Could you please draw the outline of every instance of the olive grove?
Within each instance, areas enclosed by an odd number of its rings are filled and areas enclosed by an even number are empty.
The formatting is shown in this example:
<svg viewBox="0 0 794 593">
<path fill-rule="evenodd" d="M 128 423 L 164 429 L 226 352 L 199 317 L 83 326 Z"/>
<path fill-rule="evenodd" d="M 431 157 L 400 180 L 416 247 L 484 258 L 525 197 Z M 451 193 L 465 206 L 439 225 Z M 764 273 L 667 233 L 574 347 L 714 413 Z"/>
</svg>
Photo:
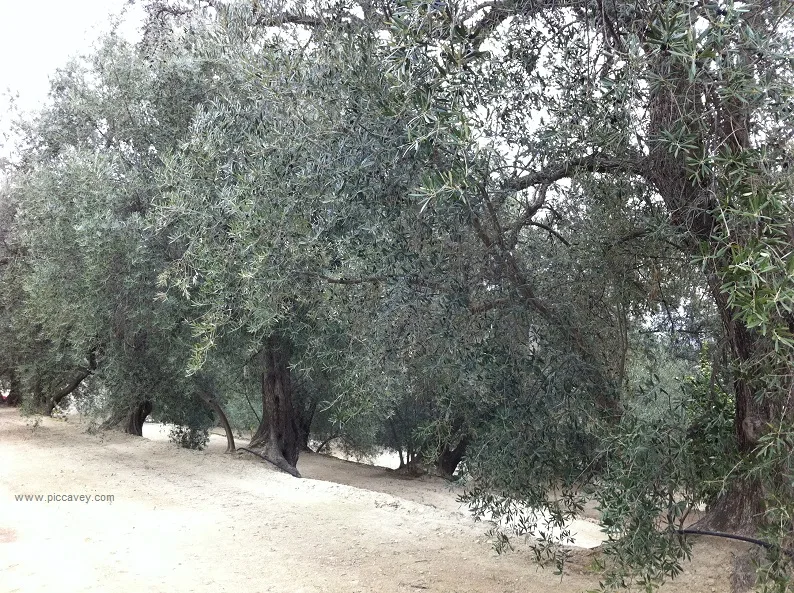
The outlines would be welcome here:
<svg viewBox="0 0 794 593">
<path fill-rule="evenodd" d="M 695 531 L 761 541 L 760 584 L 772 591 L 790 588 L 794 502 L 794 255 L 791 110 L 794 57 L 791 4 L 776 0 L 716 3 L 655 0 L 639 4 L 622 0 L 364 1 L 354 4 L 149 0 L 141 40 L 134 45 L 111 34 L 87 57 L 72 62 L 54 78 L 49 103 L 35 119 L 17 123 L 24 140 L 0 189 L 0 382 L 29 411 L 49 414 L 68 396 L 103 423 L 139 435 L 148 415 L 181 427 L 175 438 L 186 446 L 201 446 L 208 427 L 221 421 L 233 451 L 232 427 L 251 429 L 250 451 L 297 477 L 299 454 L 313 443 L 365 452 L 384 447 L 397 451 L 405 468 L 466 480 L 465 498 L 476 514 L 512 526 L 496 533 L 497 545 L 509 545 L 511 534 L 544 533 L 535 546 L 539 559 L 565 560 L 566 521 L 595 499 L 609 539 L 603 554 L 603 589 L 639 584 L 650 589 L 679 573 Z"/>
</svg>

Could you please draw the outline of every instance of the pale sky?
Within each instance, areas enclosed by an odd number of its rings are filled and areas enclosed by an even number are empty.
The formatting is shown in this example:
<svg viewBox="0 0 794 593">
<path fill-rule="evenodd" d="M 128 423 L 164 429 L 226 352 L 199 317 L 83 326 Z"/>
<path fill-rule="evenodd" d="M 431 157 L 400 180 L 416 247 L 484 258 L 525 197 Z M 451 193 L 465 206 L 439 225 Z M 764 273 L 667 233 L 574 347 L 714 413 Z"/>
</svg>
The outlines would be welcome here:
<svg viewBox="0 0 794 593">
<path fill-rule="evenodd" d="M 87 52 L 98 37 L 109 29 L 111 15 L 119 14 L 126 7 L 128 14 L 122 32 L 131 39 L 135 35 L 143 13 L 139 6 L 128 6 L 128 0 L 0 0 L 0 101 L 0 158 L 8 153 L 9 146 L 3 146 L 3 134 L 8 128 L 8 91 L 18 96 L 18 106 L 25 111 L 35 110 L 46 100 L 49 84 L 49 76 L 72 56 Z"/>
</svg>

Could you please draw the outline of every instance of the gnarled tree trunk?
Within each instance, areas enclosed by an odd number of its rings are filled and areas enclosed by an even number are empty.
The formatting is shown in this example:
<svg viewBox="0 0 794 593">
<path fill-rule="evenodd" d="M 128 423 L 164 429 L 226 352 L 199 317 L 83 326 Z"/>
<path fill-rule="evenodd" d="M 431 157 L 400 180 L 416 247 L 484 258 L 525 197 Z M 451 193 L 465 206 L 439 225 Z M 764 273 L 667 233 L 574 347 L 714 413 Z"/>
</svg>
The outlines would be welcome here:
<svg viewBox="0 0 794 593">
<path fill-rule="evenodd" d="M 720 245 L 714 234 L 716 221 L 712 213 L 717 207 L 716 198 L 708 186 L 708 179 L 697 183 L 690 179 L 684 156 L 671 152 L 662 138 L 681 125 L 682 112 L 689 114 L 692 129 L 698 129 L 697 121 L 707 109 L 704 91 L 694 93 L 686 70 L 668 55 L 658 57 L 654 68 L 659 76 L 678 81 L 676 85 L 662 85 L 651 93 L 649 135 L 651 147 L 646 174 L 663 199 L 672 223 L 688 236 L 687 246 L 695 256 L 700 254 L 703 245 L 708 245 L 712 253 L 718 253 Z M 734 483 L 699 523 L 699 527 L 741 533 L 753 533 L 763 520 L 763 493 L 757 480 Z M 706 271 L 706 282 L 722 322 L 731 357 L 738 367 L 745 367 L 762 352 L 770 350 L 768 341 L 741 322 L 723 290 L 718 270 L 729 263 L 718 258 L 713 261 L 713 268 Z M 738 448 L 744 454 L 750 453 L 757 444 L 757 437 L 753 435 L 754 427 L 768 423 L 773 419 L 773 405 L 764 398 L 755 397 L 750 377 L 737 373 L 734 379 L 735 409 L 734 425 Z M 711 132 L 725 149 L 737 153 L 749 148 L 749 119 L 746 106 L 722 100 L 712 107 L 720 114 L 720 122 Z"/>
<path fill-rule="evenodd" d="M 454 448 L 450 449 L 448 443 L 441 452 L 437 460 L 436 467 L 439 475 L 448 480 L 452 480 L 454 476 L 455 471 L 465 455 L 469 442 L 469 438 L 464 436 Z"/>
<path fill-rule="evenodd" d="M 142 436 L 142 428 L 147 416 L 152 412 L 153 406 L 151 401 L 145 400 L 134 407 L 128 414 L 125 425 L 124 432 L 136 436 Z"/>
<path fill-rule="evenodd" d="M 288 340 L 275 335 L 268 338 L 262 352 L 262 379 L 261 383 L 263 415 L 260 424 L 249 445 L 253 449 L 260 455 L 284 471 L 296 477 L 301 477 L 296 467 L 301 447 L 301 441 L 293 401 L 291 375 L 289 367 L 290 345 Z"/>
</svg>

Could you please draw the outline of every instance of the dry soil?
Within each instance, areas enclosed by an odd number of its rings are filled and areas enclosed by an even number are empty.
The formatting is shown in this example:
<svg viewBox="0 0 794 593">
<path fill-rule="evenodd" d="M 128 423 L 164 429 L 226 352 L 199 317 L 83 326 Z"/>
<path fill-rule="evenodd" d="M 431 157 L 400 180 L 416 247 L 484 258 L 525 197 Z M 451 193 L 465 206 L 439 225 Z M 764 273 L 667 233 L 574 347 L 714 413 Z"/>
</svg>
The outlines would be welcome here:
<svg viewBox="0 0 794 593">
<path fill-rule="evenodd" d="M 578 592 L 598 587 L 598 575 L 590 570 L 594 550 L 578 549 L 563 578 L 536 566 L 525 548 L 497 556 L 484 534 L 488 526 L 474 522 L 456 500 L 459 491 L 436 478 L 404 479 L 383 468 L 304 453 L 298 466 L 305 479 L 295 479 L 246 454 L 223 454 L 225 440 L 215 435 L 205 452 L 183 450 L 167 442 L 162 428 L 147 424 L 144 439 L 113 432 L 89 434 L 78 416 L 62 420 L 21 417 L 17 410 L 0 407 L 0 593 L 121 593 L 130 592 L 261 593 L 265 592 L 492 593 Z M 703 539 L 683 576 L 662 588 L 663 593 L 727 592 L 732 555 L 743 553 L 747 548 Z M 591 520 L 576 523 L 581 545 L 596 545 L 601 533 Z M 48 495 L 113 495 L 113 501 L 45 501 Z M 43 495 L 44 501 L 17 500 L 18 495 Z"/>
</svg>

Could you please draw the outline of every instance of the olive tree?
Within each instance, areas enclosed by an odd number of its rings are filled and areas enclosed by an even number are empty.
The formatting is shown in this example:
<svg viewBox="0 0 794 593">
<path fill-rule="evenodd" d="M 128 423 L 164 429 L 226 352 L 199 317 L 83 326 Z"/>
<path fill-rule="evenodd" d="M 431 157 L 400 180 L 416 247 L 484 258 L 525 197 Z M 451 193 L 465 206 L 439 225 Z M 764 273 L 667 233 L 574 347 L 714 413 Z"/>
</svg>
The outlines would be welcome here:
<svg viewBox="0 0 794 593">
<path fill-rule="evenodd" d="M 466 205 L 472 228 L 513 292 L 548 337 L 546 349 L 570 354 L 580 369 L 562 392 L 592 400 L 594 412 L 583 417 L 585 431 L 600 435 L 597 458 L 579 477 L 595 481 L 620 562 L 607 584 L 620 584 L 628 573 L 649 587 L 679 570 L 678 560 L 689 553 L 683 521 L 700 501 L 711 506 L 700 526 L 716 531 L 767 533 L 771 573 L 784 574 L 793 498 L 785 484 L 790 468 L 792 316 L 788 255 L 791 249 L 790 131 L 785 119 L 791 86 L 791 12 L 787 2 L 707 4 L 677 2 L 605 3 L 576 0 L 571 2 L 411 3 L 394 9 L 394 75 L 414 96 L 419 115 L 414 121 L 415 144 L 432 147 L 436 172 L 422 192 L 429 207 L 443 208 L 451 199 Z M 650 441 L 637 442 L 637 405 L 649 395 L 620 390 L 627 322 L 640 327 L 653 309 L 687 307 L 693 295 L 708 295 L 721 326 L 710 338 L 723 345 L 730 382 L 732 436 L 712 450 L 728 456 L 730 463 L 717 467 L 690 453 L 701 446 L 685 409 L 700 406 L 691 394 Z M 498 512 L 503 501 L 543 502 L 524 495 L 534 489 L 515 475 L 532 475 L 552 458 L 527 451 L 514 457 L 528 466 L 517 474 L 510 459 L 481 469 L 490 488 L 474 497 Z M 543 236 L 583 265 L 581 243 L 594 241 L 602 230 L 595 277 L 565 265 L 566 256 L 546 260 L 536 247 Z M 677 291 L 664 276 L 688 263 L 691 288 Z M 567 283 L 576 292 L 561 302 L 551 290 Z M 542 475 L 563 480 L 570 463 Z M 707 497 L 698 482 L 723 483 Z M 611 277 L 604 274 L 612 263 L 619 263 Z M 622 262 L 613 258 L 615 251 L 627 252 Z M 674 266 L 663 265 L 664 256 L 677 260 Z M 657 243 L 648 254 L 648 239 Z"/>
<path fill-rule="evenodd" d="M 204 409 L 206 405 L 192 396 L 196 386 L 184 376 L 191 334 L 179 307 L 157 303 L 157 276 L 176 255 L 175 248 L 153 233 L 146 217 L 157 190 L 154 172 L 162 163 L 158 154 L 179 139 L 192 113 L 192 105 L 203 99 L 210 86 L 198 71 L 184 67 L 185 47 L 176 43 L 142 51 L 112 35 L 104 39 L 92 55 L 74 61 L 54 77 L 50 102 L 34 120 L 21 123 L 26 144 L 20 150 L 18 167 L 10 175 L 8 192 L 16 205 L 12 227 L 18 253 L 20 297 L 11 313 L 21 336 L 26 335 L 31 346 L 21 350 L 16 369 L 32 396 L 27 399 L 33 408 L 48 414 L 67 395 L 90 391 L 83 408 L 107 417 L 106 426 L 122 424 L 129 433 L 141 435 L 143 422 L 158 399 L 174 412 L 172 422 L 192 408 Z"/>
</svg>

